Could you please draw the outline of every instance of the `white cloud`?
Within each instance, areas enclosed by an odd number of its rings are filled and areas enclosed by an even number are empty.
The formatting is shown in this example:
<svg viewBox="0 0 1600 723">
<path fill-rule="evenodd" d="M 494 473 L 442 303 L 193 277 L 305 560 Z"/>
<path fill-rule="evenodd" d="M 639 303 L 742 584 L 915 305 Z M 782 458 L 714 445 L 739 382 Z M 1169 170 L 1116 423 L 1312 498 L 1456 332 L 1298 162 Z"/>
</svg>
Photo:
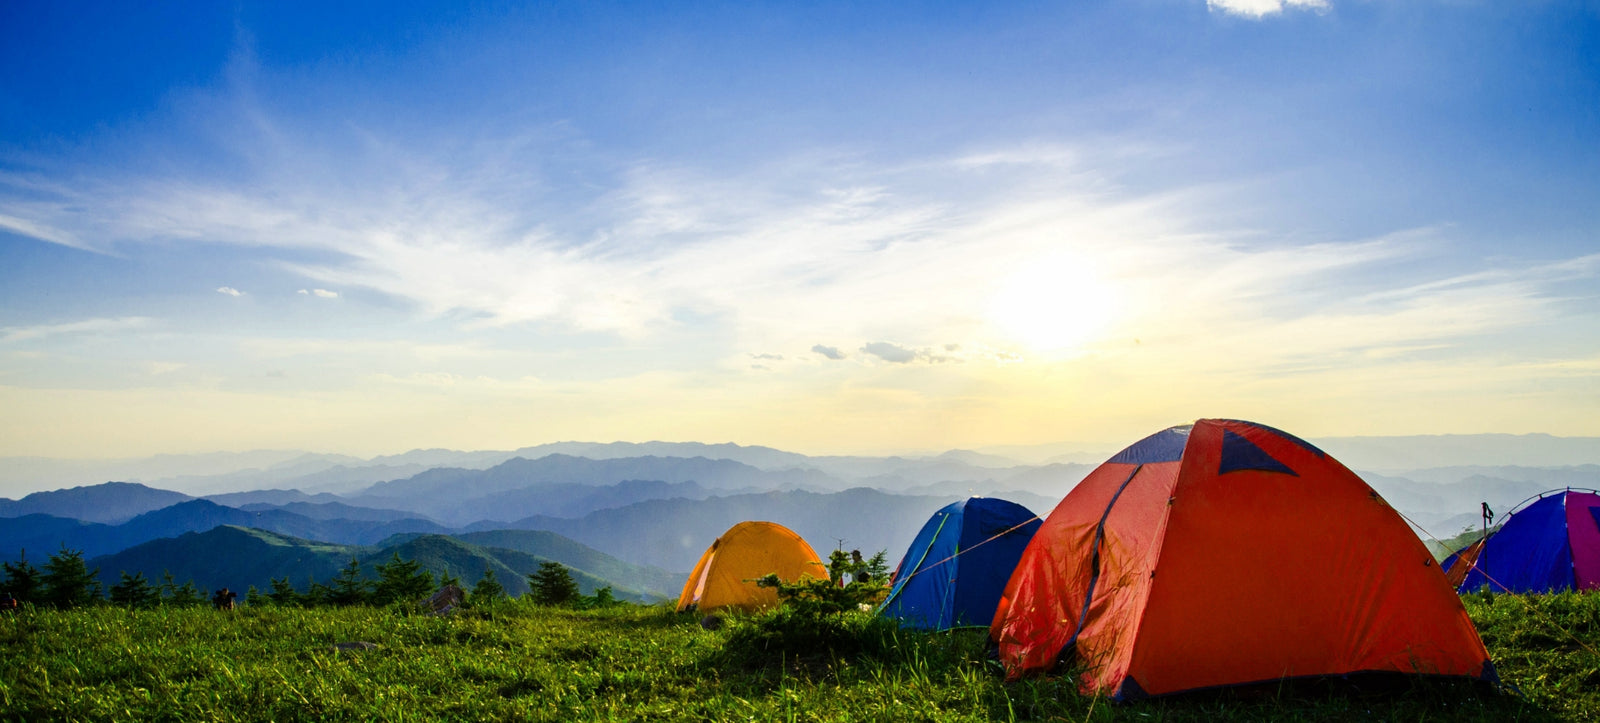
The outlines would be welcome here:
<svg viewBox="0 0 1600 723">
<path fill-rule="evenodd" d="M 313 295 L 320 298 L 339 298 L 338 292 L 317 288 L 319 289 L 300 289 L 297 293 L 301 295 Z"/>
<path fill-rule="evenodd" d="M 1207 0 L 1207 5 L 1210 10 L 1257 19 L 1270 15 L 1281 13 L 1288 9 L 1299 9 L 1323 12 L 1330 8 L 1329 0 Z"/>
<path fill-rule="evenodd" d="M 243 292 L 228 286 L 223 286 L 216 289 L 217 293 L 234 297 L 238 297 L 243 295 Z"/>
</svg>

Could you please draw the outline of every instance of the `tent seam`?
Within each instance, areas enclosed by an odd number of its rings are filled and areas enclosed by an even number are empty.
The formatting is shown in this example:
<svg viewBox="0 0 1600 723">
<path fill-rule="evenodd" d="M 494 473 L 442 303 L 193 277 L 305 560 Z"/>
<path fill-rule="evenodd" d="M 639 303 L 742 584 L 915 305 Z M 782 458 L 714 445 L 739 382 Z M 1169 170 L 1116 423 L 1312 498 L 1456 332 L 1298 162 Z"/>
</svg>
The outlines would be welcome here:
<svg viewBox="0 0 1600 723">
<path fill-rule="evenodd" d="M 1088 612 L 1101 572 L 1100 550 L 1104 537 L 1105 527 L 1111 511 L 1128 485 L 1132 482 L 1143 468 L 1144 464 L 1140 462 L 1119 487 L 1108 503 L 1098 523 L 1094 540 L 1092 544 L 1093 551 L 1092 564 L 1094 568 L 1085 595 L 1078 622 L 1073 634 L 1056 653 L 1058 660 L 1062 652 L 1074 647 L 1085 626 Z"/>
</svg>

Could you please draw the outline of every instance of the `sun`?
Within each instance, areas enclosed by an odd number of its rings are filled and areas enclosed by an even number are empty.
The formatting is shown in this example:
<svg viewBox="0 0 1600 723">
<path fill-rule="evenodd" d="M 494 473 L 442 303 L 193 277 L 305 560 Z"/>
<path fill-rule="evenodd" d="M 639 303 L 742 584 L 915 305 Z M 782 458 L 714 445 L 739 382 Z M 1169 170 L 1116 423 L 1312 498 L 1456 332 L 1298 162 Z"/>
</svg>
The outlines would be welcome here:
<svg viewBox="0 0 1600 723">
<path fill-rule="evenodd" d="M 1118 288 L 1105 281 L 1100 270 L 1090 261 L 1075 254 L 1057 253 L 1033 261 L 1004 279 L 990 301 L 988 318 L 1012 339 L 1036 351 L 1057 351 L 1081 346 L 1113 321 L 1121 305 Z"/>
</svg>

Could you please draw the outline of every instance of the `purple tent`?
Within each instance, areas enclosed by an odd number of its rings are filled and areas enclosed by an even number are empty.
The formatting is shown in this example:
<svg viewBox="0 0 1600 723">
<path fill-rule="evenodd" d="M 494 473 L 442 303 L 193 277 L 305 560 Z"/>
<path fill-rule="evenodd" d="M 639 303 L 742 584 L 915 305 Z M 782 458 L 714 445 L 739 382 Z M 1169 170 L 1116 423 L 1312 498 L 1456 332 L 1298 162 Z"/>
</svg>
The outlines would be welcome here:
<svg viewBox="0 0 1600 723">
<path fill-rule="evenodd" d="M 1518 506 L 1487 539 L 1474 543 L 1453 554 L 1443 565 L 1449 579 L 1464 593 L 1486 587 L 1495 592 L 1552 592 L 1566 590 L 1591 590 L 1600 588 L 1600 495 L 1592 490 L 1569 490 L 1547 492 Z"/>
</svg>

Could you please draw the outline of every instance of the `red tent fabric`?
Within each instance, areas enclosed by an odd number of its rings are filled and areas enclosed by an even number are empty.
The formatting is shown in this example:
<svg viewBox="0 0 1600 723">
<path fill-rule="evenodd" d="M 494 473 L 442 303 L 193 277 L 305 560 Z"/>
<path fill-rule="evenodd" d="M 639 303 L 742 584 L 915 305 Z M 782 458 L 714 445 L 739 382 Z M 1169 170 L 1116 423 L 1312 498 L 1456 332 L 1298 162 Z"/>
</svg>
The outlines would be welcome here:
<svg viewBox="0 0 1600 723">
<path fill-rule="evenodd" d="M 1315 447 L 1288 434 L 1250 422 L 1210 419 L 1156 433 L 1128 448 L 1097 468 L 1061 501 L 1032 540 L 1008 584 L 990 630 L 1010 677 L 1078 666 L 1084 692 L 1106 692 L 1120 699 L 1290 678 L 1383 672 L 1495 678 L 1485 649 L 1459 599 L 1420 540 L 1382 498 L 1351 471 Z"/>
</svg>

